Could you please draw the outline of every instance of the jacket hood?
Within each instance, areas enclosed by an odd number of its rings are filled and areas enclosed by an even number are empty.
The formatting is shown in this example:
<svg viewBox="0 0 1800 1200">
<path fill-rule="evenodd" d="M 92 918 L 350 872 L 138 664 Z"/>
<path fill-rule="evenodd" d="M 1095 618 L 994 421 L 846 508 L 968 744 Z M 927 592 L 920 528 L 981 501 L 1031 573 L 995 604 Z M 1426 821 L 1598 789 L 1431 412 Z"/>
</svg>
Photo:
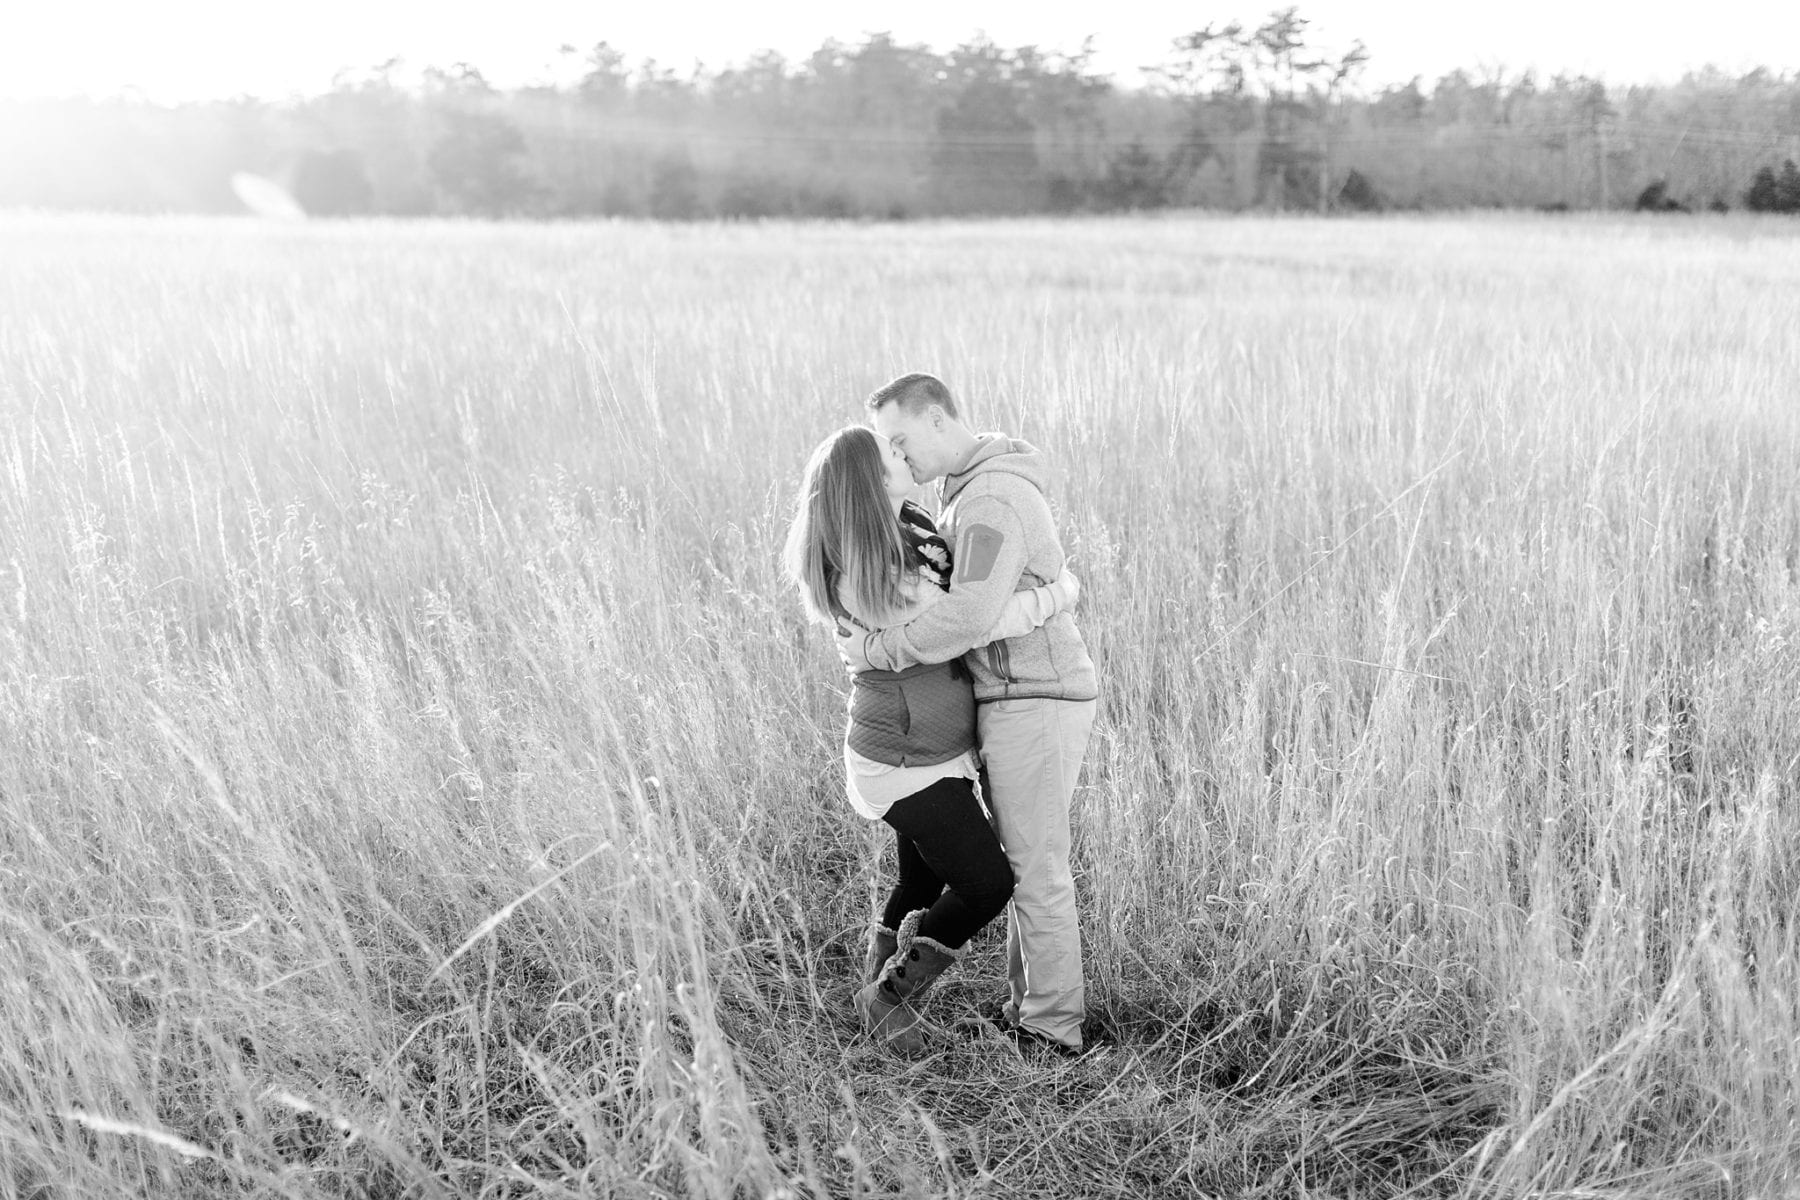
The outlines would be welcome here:
<svg viewBox="0 0 1800 1200">
<path fill-rule="evenodd" d="M 1014 438 L 1002 433 L 983 433 L 978 436 L 978 446 L 968 463 L 959 471 L 948 474 L 943 479 L 941 498 L 946 504 L 974 478 L 984 473 L 997 472 L 1019 475 L 1040 491 L 1046 490 L 1047 470 L 1041 455 L 1034 446 L 1022 439 Z"/>
</svg>

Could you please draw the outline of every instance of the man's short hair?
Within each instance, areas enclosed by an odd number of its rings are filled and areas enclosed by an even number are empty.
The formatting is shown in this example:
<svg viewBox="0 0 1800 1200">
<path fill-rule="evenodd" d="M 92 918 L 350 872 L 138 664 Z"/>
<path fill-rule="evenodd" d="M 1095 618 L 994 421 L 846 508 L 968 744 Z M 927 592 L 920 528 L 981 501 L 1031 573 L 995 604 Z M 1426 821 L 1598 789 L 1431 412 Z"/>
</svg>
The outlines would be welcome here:
<svg viewBox="0 0 1800 1200">
<path fill-rule="evenodd" d="M 940 406 L 946 415 L 960 421 L 960 413 L 951 392 L 941 380 L 927 373 L 915 372 L 900 376 L 872 393 L 866 401 L 866 407 L 873 414 L 890 403 L 896 403 L 910 415 L 917 415 L 933 404 Z"/>
</svg>

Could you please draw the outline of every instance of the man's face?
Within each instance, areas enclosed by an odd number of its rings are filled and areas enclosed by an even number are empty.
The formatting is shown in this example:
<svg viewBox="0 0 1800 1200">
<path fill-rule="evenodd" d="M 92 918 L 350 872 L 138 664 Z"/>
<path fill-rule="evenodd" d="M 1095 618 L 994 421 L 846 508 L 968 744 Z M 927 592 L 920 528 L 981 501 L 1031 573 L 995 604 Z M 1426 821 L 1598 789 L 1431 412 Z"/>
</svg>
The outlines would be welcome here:
<svg viewBox="0 0 1800 1200">
<path fill-rule="evenodd" d="M 916 482 L 903 454 L 893 443 L 884 437 L 877 435 L 882 458 L 887 496 L 894 499 L 902 499 L 908 496 L 915 490 Z"/>
<path fill-rule="evenodd" d="M 873 423 L 876 432 L 891 443 L 904 457 L 913 479 L 919 484 L 943 475 L 949 467 L 946 459 L 941 414 L 934 425 L 933 415 L 942 413 L 936 406 L 929 406 L 916 413 L 910 413 L 898 402 L 885 405 L 875 413 Z"/>
</svg>

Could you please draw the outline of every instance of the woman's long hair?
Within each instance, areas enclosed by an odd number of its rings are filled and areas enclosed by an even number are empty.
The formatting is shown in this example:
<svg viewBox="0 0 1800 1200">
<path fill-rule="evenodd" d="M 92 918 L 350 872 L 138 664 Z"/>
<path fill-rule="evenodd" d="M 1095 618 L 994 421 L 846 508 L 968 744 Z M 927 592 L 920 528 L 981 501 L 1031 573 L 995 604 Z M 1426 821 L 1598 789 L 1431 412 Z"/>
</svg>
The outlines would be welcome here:
<svg viewBox="0 0 1800 1200">
<path fill-rule="evenodd" d="M 863 618 L 878 624 L 899 613 L 907 602 L 901 586 L 907 572 L 918 565 L 917 553 L 904 539 L 885 489 L 886 476 L 876 435 L 864 426 L 850 426 L 831 434 L 815 450 L 806 466 L 786 544 L 786 571 L 798 587 L 809 619 L 836 626 L 852 619 L 839 597 L 840 584 Z"/>
</svg>

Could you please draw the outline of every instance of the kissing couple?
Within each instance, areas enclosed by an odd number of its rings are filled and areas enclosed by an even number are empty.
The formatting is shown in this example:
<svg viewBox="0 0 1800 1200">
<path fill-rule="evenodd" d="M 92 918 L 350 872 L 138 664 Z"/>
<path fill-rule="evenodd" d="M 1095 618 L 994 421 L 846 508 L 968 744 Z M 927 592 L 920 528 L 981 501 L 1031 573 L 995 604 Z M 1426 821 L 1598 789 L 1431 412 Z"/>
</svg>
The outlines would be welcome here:
<svg viewBox="0 0 1800 1200">
<path fill-rule="evenodd" d="M 950 390 L 933 375 L 912 372 L 893 380 L 867 397 L 871 426 L 851 425 L 825 438 L 806 465 L 786 548 L 786 567 L 810 619 L 835 630 L 837 647 L 852 675 L 844 756 L 848 804 L 864 818 L 884 821 L 896 834 L 897 877 L 871 930 L 855 1008 L 869 1034 L 909 1055 L 928 1049 L 918 1007 L 930 986 L 962 957 L 973 934 L 1007 911 L 1005 1028 L 1018 1044 L 1072 1055 L 1082 1050 L 1085 995 L 1071 851 L 1070 803 L 1097 708 L 1096 670 L 1070 612 L 1078 597 L 1044 492 L 1045 467 L 1035 447 L 1001 433 L 974 433 Z M 926 482 L 935 482 L 937 518 L 911 498 Z"/>
</svg>

